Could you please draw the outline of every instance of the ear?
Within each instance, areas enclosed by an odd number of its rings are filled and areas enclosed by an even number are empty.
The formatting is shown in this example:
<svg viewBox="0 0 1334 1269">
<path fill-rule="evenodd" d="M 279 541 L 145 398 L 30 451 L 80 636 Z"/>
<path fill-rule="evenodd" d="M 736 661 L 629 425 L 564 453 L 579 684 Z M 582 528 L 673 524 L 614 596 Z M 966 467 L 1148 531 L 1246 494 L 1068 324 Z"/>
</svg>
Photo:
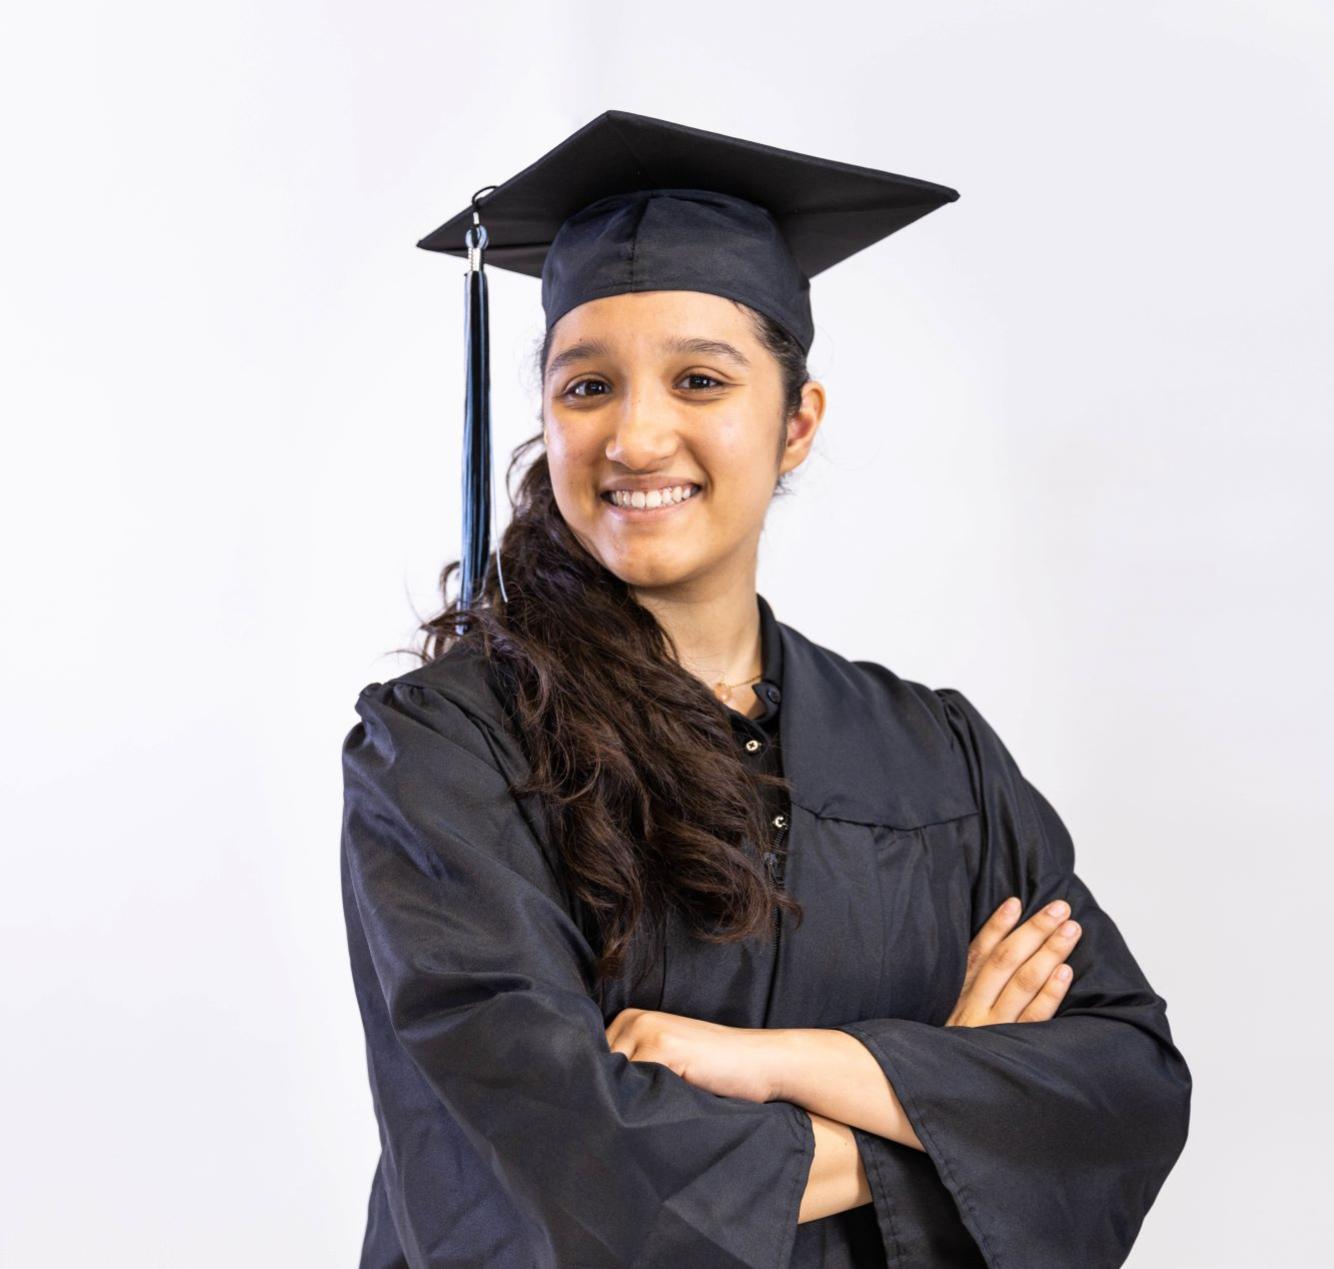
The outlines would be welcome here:
<svg viewBox="0 0 1334 1269">
<path fill-rule="evenodd" d="M 797 468 L 806 460 L 825 413 L 826 395 L 823 385 L 818 381 L 812 379 L 804 386 L 801 405 L 788 422 L 787 440 L 780 462 L 780 476 Z"/>
</svg>

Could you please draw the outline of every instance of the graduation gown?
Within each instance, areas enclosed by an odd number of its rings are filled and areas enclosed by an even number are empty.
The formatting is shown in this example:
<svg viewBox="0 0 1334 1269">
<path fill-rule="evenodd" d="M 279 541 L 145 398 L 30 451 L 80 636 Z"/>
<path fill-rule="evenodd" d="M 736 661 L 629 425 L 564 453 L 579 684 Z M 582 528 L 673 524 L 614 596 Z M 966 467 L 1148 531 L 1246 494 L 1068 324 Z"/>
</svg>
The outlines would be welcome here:
<svg viewBox="0 0 1334 1269">
<path fill-rule="evenodd" d="M 361 1269 L 663 1267 L 674 1269 L 923 1269 L 927 1266 L 1080 1269 L 1121 1265 L 1186 1139 L 1192 1076 L 1170 1033 L 1164 999 L 1154 992 L 1112 920 L 1077 874 L 1070 834 L 976 708 L 957 689 L 928 689 L 870 661 L 849 661 L 778 621 L 760 596 L 766 665 L 781 664 L 780 754 L 793 786 L 781 881 L 806 907 L 800 927 L 780 913 L 778 940 L 705 945 L 674 924 L 654 974 L 591 988 L 594 953 L 535 801 L 507 791 L 527 768 L 478 653 L 457 647 L 440 660 L 361 691 L 343 750 L 342 886 L 350 959 L 382 1149 L 371 1182 Z M 809 1114 L 795 1105 L 715 1096 L 655 1062 L 634 1062 L 608 1048 L 604 1027 L 626 1006 L 666 1010 L 734 1026 L 840 1028 L 866 1045 L 892 1085 L 925 1151 L 854 1128 L 874 1201 L 817 1221 L 796 1222 L 815 1147 Z M 970 939 L 1010 893 L 1023 901 L 1022 920 L 1062 896 L 1084 931 L 1068 959 L 1075 977 L 1054 1019 L 974 1028 L 943 1026 L 960 994 Z"/>
</svg>

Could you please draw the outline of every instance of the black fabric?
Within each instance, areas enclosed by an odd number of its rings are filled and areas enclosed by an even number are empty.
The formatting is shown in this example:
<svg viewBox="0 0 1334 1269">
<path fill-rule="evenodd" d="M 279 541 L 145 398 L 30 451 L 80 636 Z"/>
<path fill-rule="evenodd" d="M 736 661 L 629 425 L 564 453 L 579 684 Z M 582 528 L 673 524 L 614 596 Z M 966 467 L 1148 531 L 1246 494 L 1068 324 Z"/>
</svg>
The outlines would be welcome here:
<svg viewBox="0 0 1334 1269">
<path fill-rule="evenodd" d="M 674 926 L 658 974 L 591 991 L 592 951 L 573 915 L 538 808 L 507 790 L 526 768 L 477 654 L 457 649 L 432 664 L 362 691 L 343 751 L 345 798 L 341 861 L 349 950 L 382 1149 L 372 1181 L 361 1269 L 634 1265 L 782 1269 L 990 1265 L 1018 1269 L 1121 1265 L 1186 1139 L 1192 1079 L 1156 995 L 1111 919 L 1076 873 L 1070 836 L 973 705 L 955 689 L 928 689 L 870 661 L 850 661 L 774 621 L 782 667 L 776 724 L 783 769 L 792 781 L 784 885 L 806 908 L 801 926 L 779 914 L 779 939 L 704 945 Z M 629 1005 L 683 1013 L 733 1026 L 841 1028 L 867 1045 L 901 1099 L 925 1152 L 855 1129 L 874 1202 L 821 1220 L 796 1223 L 815 1145 L 809 1115 L 789 1102 L 752 1103 L 705 1093 L 660 1064 L 631 1062 L 607 1048 L 604 1027 Z M 1007 893 L 1021 896 L 1025 918 L 1060 894 L 1086 931 L 1069 959 L 1076 976 L 1055 1019 L 974 1029 L 943 1026 L 962 986 L 968 942 Z M 738 740 L 766 724 L 733 711 Z"/>
<path fill-rule="evenodd" d="M 477 199 L 488 265 L 542 278 L 542 300 L 548 328 L 577 304 L 606 295 L 645 290 L 697 290 L 739 300 L 779 321 L 808 352 L 814 336 L 809 279 L 960 196 L 955 189 L 928 181 L 797 152 L 634 113 L 608 109 L 531 164 Z M 466 258 L 465 234 L 474 222 L 470 205 L 417 243 L 424 249 Z"/>
<path fill-rule="evenodd" d="M 700 291 L 738 300 L 776 320 L 807 352 L 815 338 L 808 279 L 801 271 L 771 214 L 756 204 L 715 191 L 685 188 L 664 188 L 609 196 L 579 210 L 565 221 L 553 242 L 542 274 L 542 300 L 548 328 L 571 309 L 591 300 L 628 292 L 663 290 Z"/>
</svg>

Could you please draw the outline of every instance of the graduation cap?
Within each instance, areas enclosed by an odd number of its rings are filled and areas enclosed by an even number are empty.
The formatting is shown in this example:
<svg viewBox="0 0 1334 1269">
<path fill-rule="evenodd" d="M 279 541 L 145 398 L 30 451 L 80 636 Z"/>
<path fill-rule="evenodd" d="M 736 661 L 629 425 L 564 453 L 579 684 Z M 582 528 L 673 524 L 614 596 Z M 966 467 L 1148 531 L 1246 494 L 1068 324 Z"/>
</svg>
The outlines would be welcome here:
<svg viewBox="0 0 1334 1269">
<path fill-rule="evenodd" d="M 418 247 L 467 259 L 465 290 L 466 382 L 464 444 L 464 514 L 460 602 L 469 605 L 479 588 L 489 554 L 491 494 L 487 264 L 539 278 L 547 328 L 580 303 L 619 293 L 655 290 L 696 290 L 735 299 L 773 319 L 808 353 L 815 334 L 809 298 L 809 279 L 959 196 L 956 190 L 928 181 L 800 153 L 628 112 L 608 109 L 502 185 L 482 187 L 466 208 L 418 242 Z"/>
</svg>

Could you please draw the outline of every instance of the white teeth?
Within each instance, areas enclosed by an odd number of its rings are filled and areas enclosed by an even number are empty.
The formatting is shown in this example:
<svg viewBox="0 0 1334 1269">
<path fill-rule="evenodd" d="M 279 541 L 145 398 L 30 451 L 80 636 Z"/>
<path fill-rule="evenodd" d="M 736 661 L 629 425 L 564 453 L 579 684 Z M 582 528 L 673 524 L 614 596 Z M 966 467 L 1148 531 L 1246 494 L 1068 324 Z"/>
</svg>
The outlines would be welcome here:
<svg viewBox="0 0 1334 1269">
<path fill-rule="evenodd" d="M 617 490 L 611 492 L 611 499 L 617 506 L 640 508 L 655 508 L 680 502 L 694 495 L 699 487 L 693 485 L 660 488 L 648 491 L 631 491 Z"/>
</svg>

